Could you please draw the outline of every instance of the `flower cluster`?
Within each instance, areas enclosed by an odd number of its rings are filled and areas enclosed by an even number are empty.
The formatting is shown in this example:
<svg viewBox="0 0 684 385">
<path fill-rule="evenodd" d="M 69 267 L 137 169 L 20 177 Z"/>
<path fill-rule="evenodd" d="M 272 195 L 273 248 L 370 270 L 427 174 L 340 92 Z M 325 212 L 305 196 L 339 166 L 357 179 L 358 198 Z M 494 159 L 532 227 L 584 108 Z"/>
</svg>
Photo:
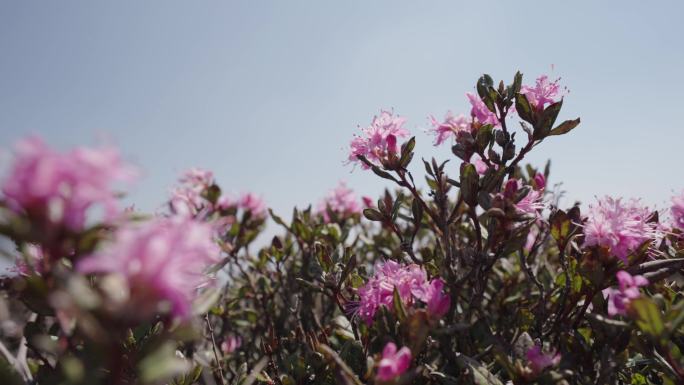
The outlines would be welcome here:
<svg viewBox="0 0 684 385">
<path fill-rule="evenodd" d="M 437 120 L 433 115 L 429 117 L 432 127 L 429 131 L 431 133 L 435 136 L 435 140 L 433 144 L 436 146 L 440 145 L 451 136 L 458 137 L 459 133 L 464 132 L 470 132 L 472 127 L 472 119 L 466 117 L 462 114 L 455 116 L 452 111 L 448 111 L 443 121 L 441 122 Z"/>
<path fill-rule="evenodd" d="M 405 372 L 410 367 L 412 356 L 410 349 L 407 347 L 402 347 L 401 349 L 397 349 L 397 345 L 389 341 L 383 349 L 382 356 L 378 364 L 377 379 L 381 381 L 391 381 Z"/>
<path fill-rule="evenodd" d="M 345 182 L 340 181 L 337 187 L 329 192 L 325 198 L 319 202 L 317 209 L 318 213 L 322 215 L 326 223 L 331 222 L 330 211 L 339 215 L 344 218 L 360 212 L 361 209 L 359 201 L 354 191 L 346 186 Z"/>
<path fill-rule="evenodd" d="M 536 188 L 531 189 L 520 199 L 514 203 L 516 209 L 519 213 L 539 216 L 539 211 L 544 209 L 543 192 L 545 185 L 545 180 L 542 174 L 537 174 L 534 179 Z M 508 180 L 504 188 L 503 196 L 511 200 L 515 199 L 518 193 L 523 186 L 522 182 L 517 179 L 513 178 Z"/>
<path fill-rule="evenodd" d="M 172 196 L 170 200 L 170 204 L 173 214 L 204 218 L 211 210 L 220 209 L 238 208 L 250 213 L 252 217 L 261 219 L 265 217 L 266 213 L 266 206 L 262 198 L 255 194 L 250 192 L 243 193 L 236 197 L 224 194 L 217 198 L 215 203 L 210 202 L 207 198 L 207 190 L 215 183 L 213 175 L 211 171 L 196 168 L 192 168 L 183 173 L 179 180 L 179 185 L 172 190 Z M 225 223 L 227 218 L 223 218 L 220 222 Z"/>
<path fill-rule="evenodd" d="M 603 295 L 608 299 L 608 313 L 610 316 L 614 316 L 618 314 L 622 315 L 626 315 L 630 301 L 640 297 L 640 293 L 639 288 L 648 285 L 649 281 L 644 277 L 640 275 L 633 276 L 625 271 L 621 270 L 616 275 L 620 289 L 610 288 L 603 289 Z"/>
<path fill-rule="evenodd" d="M 559 83 L 560 79 L 557 79 L 553 81 L 549 81 L 547 75 L 543 75 L 536 79 L 536 84 L 533 86 L 522 85 L 520 93 L 526 96 L 531 105 L 538 110 L 543 110 L 546 104 L 551 104 L 557 102 L 557 97 L 562 96 Z"/>
<path fill-rule="evenodd" d="M 494 126 L 500 125 L 499 119 L 497 117 L 485 104 L 480 97 L 474 94 L 470 93 L 465 93 L 471 105 L 471 116 L 478 122 L 482 124 L 488 124 Z"/>
<path fill-rule="evenodd" d="M 402 302 L 406 306 L 411 306 L 417 299 L 427 304 L 429 313 L 433 316 L 439 318 L 448 311 L 450 304 L 450 298 L 442 291 L 444 282 L 438 278 L 428 281 L 425 270 L 416 264 L 402 265 L 393 261 L 387 261 L 376 264 L 375 273 L 366 284 L 358 289 L 358 294 L 360 298 L 357 314 L 365 320 L 368 324 L 372 323 L 375 313 L 383 306 L 392 309 L 394 289 L 396 289 Z"/>
<path fill-rule="evenodd" d="M 651 211 L 646 207 L 642 206 L 638 200 L 630 200 L 626 201 L 609 197 L 604 197 L 595 205 L 590 205 L 588 217 L 584 225 L 584 233 L 585 237 L 584 246 L 598 246 L 606 248 L 613 255 L 628 263 L 627 257 L 645 242 L 655 239 L 659 232 L 657 223 L 651 222 Z"/>
<path fill-rule="evenodd" d="M 138 224 L 132 223 L 118 229 L 111 243 L 79 263 L 78 270 L 83 273 L 111 274 L 124 279 L 127 293 L 124 297 L 141 303 L 134 303 L 138 308 L 154 311 L 165 305 L 170 307 L 172 314 L 182 318 L 190 315 L 192 301 L 195 297 L 197 289 L 208 284 L 210 279 L 206 273 L 208 266 L 219 261 L 220 251 L 213 239 L 212 228 L 207 224 L 201 223 L 189 218 L 173 217 L 155 219 L 151 221 Z"/>
<path fill-rule="evenodd" d="M 58 152 L 48 147 L 41 139 L 33 137 L 19 142 L 16 148 L 16 156 L 12 167 L 2 187 L 2 191 L 11 209 L 17 212 L 24 212 L 33 218 L 53 224 L 61 224 L 73 231 L 81 230 L 86 225 L 88 210 L 95 206 L 99 206 L 104 209 L 105 220 L 110 220 L 118 214 L 116 195 L 112 188 L 115 181 L 131 181 L 136 175 L 135 169 L 123 162 L 117 150 L 111 147 L 97 148 L 77 148 L 65 153 Z"/>
<path fill-rule="evenodd" d="M 180 185 L 176 187 L 172 190 L 172 196 L 170 200 L 170 205 L 175 214 L 196 216 L 202 208 L 206 207 L 208 203 L 203 195 L 204 191 L 213 184 L 213 172 L 196 168 L 193 168 L 186 171 L 179 179 Z"/>
<path fill-rule="evenodd" d="M 362 135 L 355 135 L 350 144 L 350 154 L 348 160 L 350 162 L 359 162 L 358 156 L 362 156 L 372 163 L 379 164 L 391 153 L 397 153 L 397 139 L 408 136 L 410 132 L 402 127 L 406 120 L 404 117 L 395 116 L 391 111 L 382 110 L 379 116 L 375 116 L 372 121 L 370 126 L 362 129 Z M 362 162 L 362 168 L 366 169 L 370 168 L 366 164 Z"/>
</svg>

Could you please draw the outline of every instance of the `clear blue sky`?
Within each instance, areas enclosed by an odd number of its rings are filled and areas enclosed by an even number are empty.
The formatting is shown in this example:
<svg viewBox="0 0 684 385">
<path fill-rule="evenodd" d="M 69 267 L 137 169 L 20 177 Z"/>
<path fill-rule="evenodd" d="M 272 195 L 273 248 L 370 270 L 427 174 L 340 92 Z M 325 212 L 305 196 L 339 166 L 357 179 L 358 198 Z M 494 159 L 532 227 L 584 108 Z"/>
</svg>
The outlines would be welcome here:
<svg viewBox="0 0 684 385">
<path fill-rule="evenodd" d="M 672 193 L 684 188 L 682 165 L 683 122 L 684 8 L 682 1 L 291 1 L 5 1 L 0 4 L 0 145 L 5 148 L 27 133 L 40 134 L 60 148 L 95 143 L 103 136 L 119 145 L 127 158 L 143 168 L 146 176 L 134 186 L 130 198 L 147 211 L 159 206 L 179 172 L 191 166 L 211 168 L 224 188 L 235 191 L 254 190 L 280 213 L 316 200 L 343 178 L 361 194 L 377 195 L 384 184 L 369 173 L 343 166 L 347 145 L 358 124 L 366 125 L 380 108 L 392 108 L 409 119 L 408 127 L 417 135 L 419 156 L 451 157 L 447 146 L 435 151 L 424 132 L 427 114 L 441 115 L 448 109 L 467 113 L 465 94 L 483 71 L 508 81 L 519 68 L 529 81 L 555 64 L 554 76 L 560 76 L 572 92 L 567 96 L 562 118 L 581 116 L 583 123 L 572 134 L 543 143 L 530 159 L 540 165 L 552 157 L 552 182 L 562 181 L 570 199 L 592 200 L 594 195 L 612 194 L 640 197 L 650 204 L 664 206 Z M 418 161 L 413 167 L 419 175 L 423 170 Z"/>
</svg>

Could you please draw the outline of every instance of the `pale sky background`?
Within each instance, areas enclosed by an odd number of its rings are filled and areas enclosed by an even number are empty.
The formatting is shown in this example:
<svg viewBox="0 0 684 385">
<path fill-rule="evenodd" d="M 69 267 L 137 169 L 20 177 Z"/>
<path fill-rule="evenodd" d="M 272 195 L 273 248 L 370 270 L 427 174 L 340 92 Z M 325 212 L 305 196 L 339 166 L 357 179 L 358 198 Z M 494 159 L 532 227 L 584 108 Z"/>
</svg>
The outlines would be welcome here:
<svg viewBox="0 0 684 385">
<path fill-rule="evenodd" d="M 191 166 L 210 168 L 225 190 L 258 192 L 278 213 L 289 214 L 292 206 L 315 202 L 342 178 L 362 195 L 378 195 L 386 183 L 365 171 L 343 166 L 349 139 L 382 108 L 391 108 L 409 119 L 407 126 L 419 139 L 414 174 L 423 175 L 420 157 L 453 158 L 447 146 L 434 150 L 431 137 L 424 134 L 429 113 L 441 117 L 448 109 L 468 113 L 464 92 L 471 91 L 481 72 L 509 82 L 518 68 L 526 75 L 527 83 L 556 66 L 552 74 L 570 89 L 561 118 L 582 117 L 582 124 L 569 135 L 549 139 L 528 158 L 539 166 L 552 157 L 552 184 L 561 181 L 569 199 L 592 200 L 595 195 L 611 194 L 642 198 L 648 203 L 664 208 L 673 192 L 684 189 L 682 162 L 684 86 L 684 5 L 679 1 L 346 1 L 5 1 L 0 4 L 0 146 L 6 149 L 17 139 L 33 132 L 59 148 L 98 143 L 103 138 L 120 146 L 127 159 L 138 165 L 146 174 L 133 188 L 128 200 L 149 211 L 161 205 L 179 172 Z M 453 160 L 450 171 L 456 176 L 458 163 Z"/>
</svg>

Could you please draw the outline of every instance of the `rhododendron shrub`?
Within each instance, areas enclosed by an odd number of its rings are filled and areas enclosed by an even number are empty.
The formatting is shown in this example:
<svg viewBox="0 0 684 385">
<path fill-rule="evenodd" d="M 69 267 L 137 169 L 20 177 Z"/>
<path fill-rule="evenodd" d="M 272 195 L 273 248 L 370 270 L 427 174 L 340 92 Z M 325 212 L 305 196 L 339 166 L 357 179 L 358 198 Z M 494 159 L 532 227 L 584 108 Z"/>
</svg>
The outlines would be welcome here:
<svg viewBox="0 0 684 385">
<path fill-rule="evenodd" d="M 681 193 L 671 198 L 669 206 L 652 208 L 618 191 L 589 203 L 562 206 L 550 183 L 550 168 L 524 164 L 527 153 L 574 130 L 580 119 L 561 119 L 566 88 L 544 75 L 526 85 L 518 72 L 509 86 L 484 74 L 462 99 L 463 110 L 429 117 L 426 140 L 437 146 L 450 146 L 453 158 L 440 160 L 414 151 L 417 138 L 410 135 L 405 117 L 384 109 L 357 135 L 350 138 L 348 161 L 357 173 L 371 173 L 388 184 L 377 200 L 367 191 L 354 191 L 342 182 L 334 187 L 314 206 L 295 208 L 288 216 L 268 210 L 261 196 L 220 180 L 209 170 L 189 169 L 152 214 L 120 207 L 120 190 L 136 173 L 112 148 L 81 148 L 60 153 L 35 137 L 20 141 L 0 186 L 0 233 L 5 239 L 3 252 L 12 265 L 0 279 L 0 384 L 331 384 L 684 384 L 684 275 L 684 199 Z M 261 236 L 269 221 L 270 237 Z"/>
</svg>

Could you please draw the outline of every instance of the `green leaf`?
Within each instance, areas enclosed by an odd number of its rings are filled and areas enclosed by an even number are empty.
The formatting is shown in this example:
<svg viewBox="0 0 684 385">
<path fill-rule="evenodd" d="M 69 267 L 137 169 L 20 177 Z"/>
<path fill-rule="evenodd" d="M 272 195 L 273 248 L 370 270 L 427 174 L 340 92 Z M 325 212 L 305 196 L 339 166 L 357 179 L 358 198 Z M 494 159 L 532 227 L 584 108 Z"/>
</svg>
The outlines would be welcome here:
<svg viewBox="0 0 684 385">
<path fill-rule="evenodd" d="M 203 314 L 209 311 L 219 299 L 221 294 L 221 289 L 217 287 L 209 287 L 200 294 L 195 300 L 192 305 L 193 310 L 193 314 L 198 315 Z"/>
<path fill-rule="evenodd" d="M 475 166 L 469 163 L 464 163 L 461 170 L 460 180 L 461 190 L 462 195 L 463 193 L 464 201 L 469 205 L 474 207 L 477 203 L 477 198 L 479 177 L 476 170 Z"/>
<path fill-rule="evenodd" d="M 396 181 L 396 180 L 392 175 L 385 171 L 381 170 L 378 166 L 374 165 L 372 165 L 371 170 L 378 176 L 384 179 L 386 179 Z"/>
<path fill-rule="evenodd" d="M 169 342 L 163 345 L 147 356 L 141 361 L 139 366 L 141 378 L 144 382 L 158 382 L 162 380 L 167 379 L 184 372 L 190 369 L 189 363 L 185 360 L 176 356 L 173 343 Z"/>
<path fill-rule="evenodd" d="M 513 97 L 513 95 L 517 94 L 520 92 L 523 78 L 523 76 L 521 72 L 517 71 L 514 77 L 514 80 L 512 86 L 510 89 L 509 99 Z"/>
<path fill-rule="evenodd" d="M 383 215 L 380 211 L 374 209 L 368 208 L 367 208 L 363 210 L 363 214 L 368 220 L 381 222 L 385 220 L 384 216 Z"/>
<path fill-rule="evenodd" d="M 421 224 L 423 215 L 423 208 L 419 200 L 414 198 L 412 202 L 412 208 L 413 220 L 414 226 L 418 227 Z"/>
<path fill-rule="evenodd" d="M 367 361 L 361 344 L 357 341 L 351 340 L 347 340 L 342 346 L 339 354 L 341 359 L 352 369 L 357 376 L 363 377 L 367 369 Z"/>
<path fill-rule="evenodd" d="M 664 330 L 664 326 L 660 310 L 656 304 L 651 300 L 644 297 L 643 297 L 630 301 L 630 308 L 634 310 L 636 314 L 636 321 L 637 325 L 643 332 L 655 337 L 661 336 Z"/>
<path fill-rule="evenodd" d="M 550 105 L 542 112 L 540 121 L 534 127 L 533 137 L 538 140 L 548 136 L 553 126 L 562 107 L 563 101 L 561 101 L 554 103 Z"/>
<path fill-rule="evenodd" d="M 490 125 L 483 125 L 478 131 L 476 135 L 476 140 L 478 147 L 479 151 L 483 151 L 490 143 L 493 137 L 492 131 L 494 126 Z"/>
<path fill-rule="evenodd" d="M 461 369 L 467 370 L 474 384 L 479 385 L 503 385 L 503 383 L 483 365 L 479 362 L 469 357 L 462 354 L 457 355 L 457 363 Z"/>
<path fill-rule="evenodd" d="M 550 219 L 551 231 L 551 235 L 556 241 L 560 247 L 564 247 L 566 241 L 570 232 L 571 222 L 569 218 L 566 213 L 562 210 L 558 210 L 553 213 Z"/>
<path fill-rule="evenodd" d="M 553 129 L 549 132 L 549 136 L 557 135 L 561 135 L 565 134 L 569 132 L 573 129 L 580 124 L 580 118 L 576 118 L 578 119 L 571 120 L 567 120 L 562 123 Z"/>
<path fill-rule="evenodd" d="M 515 103 L 516 107 L 516 111 L 521 118 L 522 119 L 527 122 L 534 124 L 534 112 L 526 96 L 522 94 L 517 94 Z"/>
<path fill-rule="evenodd" d="M 394 310 L 400 321 L 404 321 L 407 317 L 405 308 L 402 300 L 396 287 L 394 287 L 393 298 L 393 304 Z"/>
</svg>

